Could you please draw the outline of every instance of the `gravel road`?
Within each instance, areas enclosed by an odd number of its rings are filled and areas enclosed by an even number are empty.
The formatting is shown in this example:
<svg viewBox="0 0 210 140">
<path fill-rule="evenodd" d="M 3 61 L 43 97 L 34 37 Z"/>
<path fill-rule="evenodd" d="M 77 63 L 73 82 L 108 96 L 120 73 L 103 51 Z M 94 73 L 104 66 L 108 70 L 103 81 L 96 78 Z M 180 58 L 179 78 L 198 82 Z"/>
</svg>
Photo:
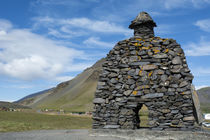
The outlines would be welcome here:
<svg viewBox="0 0 210 140">
<path fill-rule="evenodd" d="M 34 131 L 18 132 L 0 133 L 0 140 L 189 140 L 209 140 L 210 138 L 210 133 L 208 132 L 195 132 L 167 131 L 159 131 L 139 130 L 101 130 L 97 131 L 93 130 L 41 130 L 39 131 Z"/>
</svg>

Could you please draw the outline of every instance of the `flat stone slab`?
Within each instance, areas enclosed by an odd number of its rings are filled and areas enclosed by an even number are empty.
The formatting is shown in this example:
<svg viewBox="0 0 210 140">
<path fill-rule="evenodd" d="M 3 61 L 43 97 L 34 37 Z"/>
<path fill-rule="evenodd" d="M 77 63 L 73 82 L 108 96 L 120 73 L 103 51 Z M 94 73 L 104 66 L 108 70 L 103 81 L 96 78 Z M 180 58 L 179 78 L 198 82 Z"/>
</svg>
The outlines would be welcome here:
<svg viewBox="0 0 210 140">
<path fill-rule="evenodd" d="M 202 124 L 202 123 L 204 120 L 203 116 L 201 112 L 199 99 L 196 91 L 194 86 L 192 84 L 191 89 L 192 96 L 193 102 L 193 104 L 195 108 L 196 117 L 197 117 L 198 124 Z"/>
<path fill-rule="evenodd" d="M 90 130 L 84 129 L 82 130 L 40 130 L 34 131 L 18 132 L 0 133 L 0 140 L 209 140 L 210 138 L 210 132 L 200 131 L 196 132 L 186 131 L 158 131 L 145 129 L 133 130 L 119 130 L 107 129 L 99 130 L 101 129 L 95 130 Z"/>
</svg>

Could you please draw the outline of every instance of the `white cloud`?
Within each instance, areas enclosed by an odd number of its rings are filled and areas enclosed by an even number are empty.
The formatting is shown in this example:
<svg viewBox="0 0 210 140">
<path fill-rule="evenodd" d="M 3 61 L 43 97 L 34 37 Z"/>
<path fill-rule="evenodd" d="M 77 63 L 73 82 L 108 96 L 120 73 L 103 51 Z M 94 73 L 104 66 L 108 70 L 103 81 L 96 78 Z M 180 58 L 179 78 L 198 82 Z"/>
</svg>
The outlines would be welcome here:
<svg viewBox="0 0 210 140">
<path fill-rule="evenodd" d="M 198 90 L 205 87 L 210 87 L 207 85 L 201 85 L 199 86 L 195 86 L 195 89 Z"/>
<path fill-rule="evenodd" d="M 185 5 L 184 4 L 188 1 L 190 0 L 160 0 L 164 3 L 164 7 L 167 9 L 171 9 L 179 7 L 184 7 Z"/>
<path fill-rule="evenodd" d="M 34 24 L 34 28 L 37 29 L 38 27 L 42 27 L 42 26 L 50 28 L 48 27 L 50 27 L 54 29 L 59 30 L 59 32 L 65 33 L 69 35 L 73 35 L 74 36 L 79 34 L 84 35 L 85 33 L 85 32 L 81 30 L 88 30 L 94 32 L 105 33 L 120 34 L 124 34 L 126 35 L 131 34 L 131 31 L 128 29 L 114 23 L 111 23 L 107 21 L 99 20 L 93 20 L 86 18 L 81 18 L 63 19 L 59 19 L 47 17 L 37 17 L 32 19 L 37 23 Z M 87 32 L 86 33 L 87 35 Z"/>
<path fill-rule="evenodd" d="M 210 4 L 210 0 L 160 0 L 161 3 L 163 3 L 165 8 L 167 9 L 182 8 L 194 7 L 195 8 L 202 8 L 200 7 L 207 5 L 205 4 Z"/>
<path fill-rule="evenodd" d="M 72 19 L 62 20 L 61 23 L 74 26 L 77 27 L 78 27 L 91 30 L 91 31 L 107 33 L 130 33 L 128 29 L 126 29 L 121 26 L 117 25 L 113 23 L 110 23 L 107 21 L 91 20 L 87 18 L 74 18 Z"/>
<path fill-rule="evenodd" d="M 210 76 L 210 68 L 208 67 L 202 67 L 198 66 L 198 67 L 192 69 L 192 73 L 196 76 Z"/>
<path fill-rule="evenodd" d="M 197 26 L 202 30 L 208 32 L 210 32 L 210 19 L 206 19 L 202 20 L 198 20 L 195 24 Z"/>
<path fill-rule="evenodd" d="M 89 38 L 83 42 L 84 44 L 91 47 L 95 47 L 100 48 L 100 47 L 107 48 L 113 48 L 114 47 L 114 43 L 111 43 L 100 41 L 100 38 L 98 37 L 91 37 Z"/>
<path fill-rule="evenodd" d="M 12 26 L 11 22 L 7 21 L 9 20 L 0 19 L 0 31 L 2 31 L 6 30 L 6 31 L 12 28 Z"/>
<path fill-rule="evenodd" d="M 24 29 L 13 29 L 9 21 L 1 20 L 0 21 L 0 28 L 3 32 L 4 30 L 4 34 L 0 34 L 0 74 L 20 79 L 27 80 L 32 80 L 40 78 L 49 79 L 55 79 L 60 73 L 72 71 L 67 67 L 74 67 L 75 63 L 75 59 L 83 60 L 87 58 L 83 51 L 81 51 L 63 46 L 59 45 L 54 41 L 34 33 L 28 30 Z M 83 69 L 79 69 L 74 68 L 74 71 L 80 71 Z M 88 66 L 81 62 L 81 66 Z M 4 23 L 9 23 L 7 24 Z"/>
<path fill-rule="evenodd" d="M 187 48 L 185 52 L 187 56 L 205 56 L 210 55 L 210 41 L 207 41 L 202 39 L 200 42 L 196 43 L 194 43 L 192 42 L 186 45 L 184 45 L 184 48 Z"/>
<path fill-rule="evenodd" d="M 67 81 L 73 79 L 75 77 L 69 76 L 59 76 L 61 77 L 56 77 L 56 81 L 61 82 Z"/>
</svg>

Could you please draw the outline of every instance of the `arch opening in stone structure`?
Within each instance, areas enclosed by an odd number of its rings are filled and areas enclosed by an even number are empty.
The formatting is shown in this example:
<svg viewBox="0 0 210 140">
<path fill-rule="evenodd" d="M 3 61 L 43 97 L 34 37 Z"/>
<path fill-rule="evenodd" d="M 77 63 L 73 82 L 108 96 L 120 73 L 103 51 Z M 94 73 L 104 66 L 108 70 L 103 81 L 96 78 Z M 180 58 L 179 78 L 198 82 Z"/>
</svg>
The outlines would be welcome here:
<svg viewBox="0 0 210 140">
<path fill-rule="evenodd" d="M 194 97 L 195 90 L 192 89 L 192 81 L 193 77 L 188 67 L 184 53 L 181 47 L 175 40 L 166 38 L 155 37 L 153 29 L 156 25 L 152 18 L 145 12 L 141 12 L 131 23 L 129 27 L 130 29 L 134 29 L 134 36 L 128 39 L 118 42 L 106 57 L 104 62 L 102 72 L 99 76 L 97 88 L 93 102 L 95 104 L 93 114 L 93 129 L 105 129 L 109 128 L 116 129 L 138 129 L 140 124 L 139 111 L 144 103 L 149 111 L 149 128 L 157 130 L 188 130 L 196 129 L 195 122 L 200 123 L 196 119 L 199 113 L 194 109 L 195 103 Z"/>
<path fill-rule="evenodd" d="M 140 105 L 143 106 L 139 109 L 138 114 L 138 115 L 140 122 L 139 126 L 141 126 L 138 128 L 149 128 L 149 110 L 146 106 L 145 104 Z"/>
</svg>

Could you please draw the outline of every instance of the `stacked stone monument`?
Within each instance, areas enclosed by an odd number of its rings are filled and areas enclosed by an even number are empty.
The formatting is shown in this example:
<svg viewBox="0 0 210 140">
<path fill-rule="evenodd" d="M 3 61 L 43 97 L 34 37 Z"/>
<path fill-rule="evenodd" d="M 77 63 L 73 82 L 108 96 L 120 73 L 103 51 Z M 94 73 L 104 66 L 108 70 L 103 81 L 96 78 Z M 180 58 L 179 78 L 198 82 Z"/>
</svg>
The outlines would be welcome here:
<svg viewBox="0 0 210 140">
<path fill-rule="evenodd" d="M 140 128 L 140 122 L 139 111 L 143 104 L 149 109 L 149 120 L 148 124 L 150 128 L 159 130 L 168 129 L 177 130 L 194 129 L 198 118 L 194 106 L 192 96 L 192 90 L 191 86 L 193 77 L 189 70 L 183 50 L 175 40 L 165 38 L 155 37 L 153 29 L 157 25 L 146 12 L 141 12 L 132 22 L 129 27 L 130 29 L 134 29 L 134 36 L 129 39 L 119 41 L 109 53 L 103 66 L 102 72 L 99 76 L 99 79 L 94 101 L 93 122 L 93 129 L 100 129 L 108 128 L 119 129 L 135 129 Z"/>
</svg>

